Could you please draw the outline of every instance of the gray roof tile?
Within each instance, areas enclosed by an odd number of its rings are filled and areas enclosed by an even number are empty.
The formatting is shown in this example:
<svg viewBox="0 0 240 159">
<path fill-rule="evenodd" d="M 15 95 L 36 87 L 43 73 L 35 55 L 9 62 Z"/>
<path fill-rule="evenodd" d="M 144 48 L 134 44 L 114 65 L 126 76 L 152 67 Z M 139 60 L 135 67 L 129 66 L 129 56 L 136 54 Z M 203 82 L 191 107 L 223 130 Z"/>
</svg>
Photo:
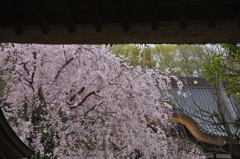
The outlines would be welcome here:
<svg viewBox="0 0 240 159">
<path fill-rule="evenodd" d="M 186 78 L 182 92 L 186 93 L 186 97 L 177 94 L 178 88 L 174 86 L 173 87 L 170 92 L 173 95 L 171 99 L 169 99 L 171 104 L 173 105 L 174 111 L 176 113 L 187 116 L 189 118 L 195 123 L 201 132 L 208 135 L 219 136 L 227 136 L 224 127 L 218 119 L 217 114 L 218 113 L 216 95 L 215 97 L 216 89 L 212 87 L 205 81 L 201 78 L 190 78 Z M 224 96 L 224 111 L 227 122 L 233 122 L 238 116 L 236 108 L 232 103 L 227 96 Z M 192 82 L 196 79 L 200 81 L 200 85 L 193 85 Z M 236 129 L 232 123 L 230 126 L 231 131 L 235 133 Z"/>
</svg>

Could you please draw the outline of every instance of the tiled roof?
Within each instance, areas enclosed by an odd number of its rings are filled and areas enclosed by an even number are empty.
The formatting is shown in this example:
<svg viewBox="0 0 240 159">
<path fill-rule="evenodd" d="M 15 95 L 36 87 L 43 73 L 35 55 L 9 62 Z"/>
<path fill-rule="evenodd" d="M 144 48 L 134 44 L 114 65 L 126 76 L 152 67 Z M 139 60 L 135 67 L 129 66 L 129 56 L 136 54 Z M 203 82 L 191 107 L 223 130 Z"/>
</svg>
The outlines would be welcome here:
<svg viewBox="0 0 240 159">
<path fill-rule="evenodd" d="M 184 81 L 184 86 L 181 92 L 183 94 L 179 95 L 178 89 L 175 84 L 171 91 L 172 97 L 169 102 L 173 105 L 175 115 L 184 116 L 188 118 L 195 123 L 198 128 L 200 132 L 206 135 L 223 137 L 227 136 L 227 134 L 222 123 L 220 122 L 219 117 L 220 117 L 219 112 L 218 102 L 216 94 L 216 88 L 211 87 L 209 83 L 202 78 L 184 77 L 186 78 L 179 78 Z M 237 109 L 225 94 L 223 97 L 223 104 L 222 108 L 224 113 L 225 121 L 229 123 L 233 122 L 237 119 L 239 114 Z M 230 130 L 231 128 L 232 133 L 235 133 L 237 129 L 233 124 L 229 124 Z"/>
</svg>

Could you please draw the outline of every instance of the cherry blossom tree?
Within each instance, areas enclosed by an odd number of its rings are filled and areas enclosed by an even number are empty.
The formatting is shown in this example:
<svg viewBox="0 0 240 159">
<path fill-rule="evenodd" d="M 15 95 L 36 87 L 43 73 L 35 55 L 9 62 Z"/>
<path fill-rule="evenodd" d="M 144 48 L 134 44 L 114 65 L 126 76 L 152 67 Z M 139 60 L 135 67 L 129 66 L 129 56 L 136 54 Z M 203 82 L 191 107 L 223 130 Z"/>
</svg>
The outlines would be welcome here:
<svg viewBox="0 0 240 159">
<path fill-rule="evenodd" d="M 148 159 L 169 158 L 204 158 L 200 149 L 192 143 L 175 135 L 169 133 L 174 126 L 169 119 L 170 111 L 162 104 L 164 100 L 168 95 L 166 90 L 171 88 L 170 82 L 171 78 L 178 79 L 175 77 L 169 77 L 163 76 L 149 68 L 144 70 L 139 67 L 131 67 L 124 63 L 118 58 L 111 54 L 107 46 L 99 45 L 65 45 L 7 44 L 0 53 L 0 70 L 2 73 L 2 77 L 7 83 L 4 93 L 4 102 L 7 103 L 3 108 L 9 121 L 16 132 L 22 140 L 48 158 L 97 158 L 101 159 L 116 158 L 129 158 L 133 159 L 144 158 Z M 184 145 L 180 144 L 188 143 Z"/>
</svg>

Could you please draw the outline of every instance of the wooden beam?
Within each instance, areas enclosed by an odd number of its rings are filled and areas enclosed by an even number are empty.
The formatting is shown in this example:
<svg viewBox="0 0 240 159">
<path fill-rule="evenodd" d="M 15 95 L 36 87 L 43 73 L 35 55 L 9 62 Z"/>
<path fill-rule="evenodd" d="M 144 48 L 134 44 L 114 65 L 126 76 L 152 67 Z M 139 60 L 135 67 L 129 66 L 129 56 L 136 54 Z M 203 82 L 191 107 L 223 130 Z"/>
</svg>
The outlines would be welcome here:
<svg viewBox="0 0 240 159">
<path fill-rule="evenodd" d="M 76 26 L 72 11 L 71 10 L 72 6 L 71 8 L 72 4 L 71 6 L 71 1 L 65 0 L 61 0 L 62 7 L 64 14 L 66 22 L 68 27 L 68 31 L 69 33 L 73 33 L 76 32 Z"/>
<path fill-rule="evenodd" d="M 217 0 L 209 0 L 208 5 L 208 9 L 209 17 L 208 22 L 209 28 L 215 28 L 216 26 L 216 21 L 217 7 Z"/>
<path fill-rule="evenodd" d="M 97 0 L 97 1 L 92 0 L 92 7 L 91 5 L 92 9 L 92 12 L 94 24 L 96 32 L 102 32 L 102 25 L 101 10 L 101 0 Z"/>
<path fill-rule="evenodd" d="M 151 5 L 150 10 L 151 28 L 153 30 L 158 30 L 158 12 L 159 14 L 158 10 L 159 6 L 158 8 L 158 0 L 152 0 L 150 1 Z"/>
<path fill-rule="evenodd" d="M 21 35 L 23 32 L 23 26 L 21 22 L 21 18 L 19 12 L 19 7 L 18 2 L 20 1 L 15 0 L 11 0 L 10 3 L 9 9 L 10 13 L 10 16 L 13 22 L 13 24 L 14 30 L 17 35 Z"/>
<path fill-rule="evenodd" d="M 33 2 L 37 3 L 35 5 L 35 9 L 37 21 L 40 28 L 43 34 L 47 34 L 49 31 L 48 22 L 47 20 L 44 6 L 46 1 L 44 0 L 37 0 L 32 2 L 35 3 Z"/>
<path fill-rule="evenodd" d="M 239 10 L 240 6 L 240 1 L 239 0 L 235 0 L 235 10 L 237 18 L 238 24 L 239 28 L 240 26 L 240 8 Z"/>
<path fill-rule="evenodd" d="M 179 0 L 179 24 L 181 29 L 186 29 L 187 27 L 187 0 Z"/>
<path fill-rule="evenodd" d="M 130 30 L 129 19 L 129 15 L 131 3 L 131 0 L 121 0 L 120 3 L 120 18 L 122 27 L 124 31 L 128 31 Z"/>
</svg>

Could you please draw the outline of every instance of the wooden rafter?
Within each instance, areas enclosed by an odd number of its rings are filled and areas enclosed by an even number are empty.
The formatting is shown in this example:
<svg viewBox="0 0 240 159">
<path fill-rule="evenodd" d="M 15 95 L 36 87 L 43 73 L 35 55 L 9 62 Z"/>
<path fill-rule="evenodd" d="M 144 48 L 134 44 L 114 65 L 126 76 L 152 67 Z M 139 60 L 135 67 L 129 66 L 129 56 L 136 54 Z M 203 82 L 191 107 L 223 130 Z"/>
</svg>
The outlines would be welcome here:
<svg viewBox="0 0 240 159">
<path fill-rule="evenodd" d="M 69 33 L 73 33 L 76 32 L 76 26 L 72 11 L 71 10 L 72 6 L 71 8 L 72 4 L 71 6 L 71 1 L 65 0 L 61 0 L 62 7 L 64 14 L 65 19 Z"/>
<path fill-rule="evenodd" d="M 181 29 L 186 29 L 187 27 L 187 0 L 179 0 L 179 24 Z"/>
<path fill-rule="evenodd" d="M 239 0 L 235 0 L 236 6 L 235 5 L 235 10 L 237 17 L 238 25 L 240 28 L 240 8 L 239 10 L 240 6 L 240 1 Z"/>
<path fill-rule="evenodd" d="M 121 0 L 120 3 L 120 19 L 122 27 L 124 31 L 128 31 L 130 30 L 129 19 L 129 15 L 131 3 L 131 0 Z"/>
<path fill-rule="evenodd" d="M 92 0 L 91 3 L 92 1 L 92 7 L 93 19 L 96 32 L 102 32 L 102 25 L 101 10 L 101 0 L 95 0 L 97 1 Z"/>
<path fill-rule="evenodd" d="M 217 7 L 217 0 L 209 0 L 208 5 L 209 18 L 208 21 L 209 28 L 215 28 L 216 26 L 216 21 Z"/>
<path fill-rule="evenodd" d="M 16 0 L 11 0 L 10 3 L 9 9 L 11 20 L 12 18 L 14 30 L 17 35 L 19 35 L 23 33 L 23 26 L 21 22 L 21 18 L 19 14 L 19 7 L 18 3 L 20 3 Z"/>
<path fill-rule="evenodd" d="M 47 20 L 46 15 L 44 8 L 44 6 L 46 2 L 45 0 L 41 1 L 43 0 L 37 0 L 34 2 L 36 2 L 35 6 L 36 16 L 38 24 L 39 25 L 41 30 L 43 34 L 47 34 L 49 32 L 49 28 Z"/>
<path fill-rule="evenodd" d="M 158 10 L 159 6 L 158 8 L 158 0 L 152 0 L 150 1 L 151 5 L 150 10 L 151 28 L 153 30 L 158 30 L 158 12 L 159 14 Z"/>
</svg>

